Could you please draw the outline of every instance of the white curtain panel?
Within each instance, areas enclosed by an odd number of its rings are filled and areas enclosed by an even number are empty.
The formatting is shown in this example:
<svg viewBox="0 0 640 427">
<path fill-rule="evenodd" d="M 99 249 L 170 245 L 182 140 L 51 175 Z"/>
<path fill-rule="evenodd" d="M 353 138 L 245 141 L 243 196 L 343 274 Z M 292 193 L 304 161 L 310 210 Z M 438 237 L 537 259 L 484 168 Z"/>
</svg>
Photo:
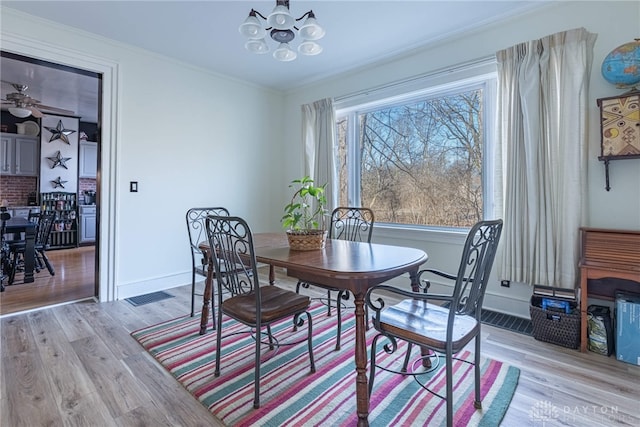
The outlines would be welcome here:
<svg viewBox="0 0 640 427">
<path fill-rule="evenodd" d="M 596 35 L 581 28 L 550 35 L 539 40 L 529 41 L 497 52 L 498 71 L 497 178 L 497 212 L 502 212 L 504 227 L 496 268 L 499 278 L 520 282 L 568 288 L 573 288 L 577 285 L 579 254 L 579 228 L 585 221 L 588 142 L 588 90 L 593 51 Z"/>
<path fill-rule="evenodd" d="M 314 184 L 319 186 L 327 183 L 325 194 L 327 199 L 327 207 L 329 211 L 336 207 L 337 201 L 336 185 L 337 181 L 337 172 L 335 166 L 335 110 L 332 99 L 327 98 L 308 104 L 302 105 L 302 127 L 305 152 L 305 174 L 313 178 Z"/>
</svg>

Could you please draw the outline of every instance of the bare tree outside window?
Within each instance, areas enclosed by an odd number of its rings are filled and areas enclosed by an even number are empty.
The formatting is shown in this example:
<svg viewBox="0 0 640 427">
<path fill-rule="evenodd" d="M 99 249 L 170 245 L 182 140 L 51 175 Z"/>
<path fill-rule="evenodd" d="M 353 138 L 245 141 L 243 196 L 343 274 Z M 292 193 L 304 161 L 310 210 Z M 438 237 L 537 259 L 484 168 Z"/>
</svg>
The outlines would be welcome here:
<svg viewBox="0 0 640 427">
<path fill-rule="evenodd" d="M 483 88 L 477 87 L 471 90 L 445 94 L 400 105 L 387 106 L 371 111 L 355 113 L 338 119 L 337 128 L 340 174 L 340 202 L 346 201 L 349 194 L 359 194 L 359 203 L 374 210 L 377 222 L 448 227 L 469 227 L 483 218 Z M 360 169 L 359 176 L 349 172 L 348 155 L 358 156 Z M 358 125 L 356 140 L 349 151 L 348 126 Z M 349 185 L 358 185 L 348 179 L 359 179 L 360 189 L 349 193 Z"/>
<path fill-rule="evenodd" d="M 336 124 L 336 132 L 337 136 L 336 140 L 338 144 L 338 156 L 337 154 L 338 162 L 337 164 L 338 168 L 338 197 L 339 199 L 338 206 L 349 206 L 348 191 L 348 173 L 347 156 L 348 150 L 347 141 L 348 119 L 347 117 L 341 117 Z"/>
</svg>

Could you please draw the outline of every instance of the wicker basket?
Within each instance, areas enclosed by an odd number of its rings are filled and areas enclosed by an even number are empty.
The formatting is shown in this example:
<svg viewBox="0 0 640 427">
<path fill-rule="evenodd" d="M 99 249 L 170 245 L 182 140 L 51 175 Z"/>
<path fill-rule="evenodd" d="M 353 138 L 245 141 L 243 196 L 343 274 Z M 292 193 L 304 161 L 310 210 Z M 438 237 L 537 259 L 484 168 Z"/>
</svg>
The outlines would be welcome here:
<svg viewBox="0 0 640 427">
<path fill-rule="evenodd" d="M 541 298 L 533 296 L 531 300 L 530 311 L 534 338 L 538 340 L 555 344 L 574 349 L 578 348 L 580 344 L 580 323 L 581 317 L 579 312 L 574 314 L 550 310 L 545 310 L 540 307 Z"/>
<path fill-rule="evenodd" d="M 304 231 L 287 231 L 287 235 L 290 249 L 294 250 L 303 251 L 316 250 L 324 248 L 327 234 L 327 230 L 308 230 Z"/>
</svg>

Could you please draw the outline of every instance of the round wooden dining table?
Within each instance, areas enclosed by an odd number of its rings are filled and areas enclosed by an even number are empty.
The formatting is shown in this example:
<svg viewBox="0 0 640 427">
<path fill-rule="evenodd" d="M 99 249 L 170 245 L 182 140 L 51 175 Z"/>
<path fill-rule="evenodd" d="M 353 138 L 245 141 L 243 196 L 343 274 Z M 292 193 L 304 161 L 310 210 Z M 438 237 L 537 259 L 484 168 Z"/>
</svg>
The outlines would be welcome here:
<svg viewBox="0 0 640 427">
<path fill-rule="evenodd" d="M 410 276 L 412 287 L 417 285 L 416 278 L 419 267 L 429 259 L 424 251 L 414 248 L 379 244 L 328 239 L 323 249 L 304 251 L 290 250 L 285 233 L 255 233 L 253 237 L 256 262 L 270 265 L 269 280 L 273 285 L 275 278 L 273 266 L 287 269 L 288 274 L 300 280 L 348 290 L 354 295 L 355 313 L 355 333 L 356 397 L 357 401 L 358 425 L 368 425 L 369 400 L 366 370 L 367 365 L 365 304 L 364 297 L 369 288 L 406 273 Z M 211 303 L 214 272 L 209 251 L 209 242 L 202 242 L 200 247 L 210 260 L 205 285 L 201 323 L 201 334 L 206 333 L 207 325 Z"/>
</svg>

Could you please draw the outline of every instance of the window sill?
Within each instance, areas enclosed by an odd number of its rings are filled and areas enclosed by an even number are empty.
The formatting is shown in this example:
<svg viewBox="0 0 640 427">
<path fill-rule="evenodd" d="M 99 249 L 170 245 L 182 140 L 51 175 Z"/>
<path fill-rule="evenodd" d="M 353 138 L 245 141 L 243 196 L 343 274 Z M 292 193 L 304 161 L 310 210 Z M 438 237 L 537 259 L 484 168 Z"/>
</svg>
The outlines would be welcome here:
<svg viewBox="0 0 640 427">
<path fill-rule="evenodd" d="M 428 242 L 450 244 L 463 244 L 468 233 L 468 229 L 460 228 L 438 228 L 414 227 L 407 225 L 381 224 L 375 224 L 373 234 L 374 240 L 387 239 L 396 241 L 398 240 Z"/>
</svg>

